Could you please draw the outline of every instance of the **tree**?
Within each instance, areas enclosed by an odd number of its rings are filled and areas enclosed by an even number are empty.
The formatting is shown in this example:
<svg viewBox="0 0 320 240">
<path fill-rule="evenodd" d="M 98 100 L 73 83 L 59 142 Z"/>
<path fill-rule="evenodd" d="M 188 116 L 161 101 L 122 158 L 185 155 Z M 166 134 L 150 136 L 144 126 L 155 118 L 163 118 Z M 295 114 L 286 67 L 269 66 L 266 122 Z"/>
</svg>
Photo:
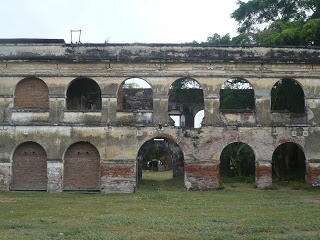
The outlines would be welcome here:
<svg viewBox="0 0 320 240">
<path fill-rule="evenodd" d="M 301 20 L 306 21 L 310 19 L 320 18 L 320 0 L 249 0 L 248 2 L 238 1 L 239 6 L 231 15 L 240 25 L 238 30 L 240 33 L 251 32 L 255 32 L 260 24 L 274 22 L 280 20 L 287 22 L 299 21 Z"/>
<path fill-rule="evenodd" d="M 315 46 L 320 46 L 320 0 L 249 0 L 248 2 L 238 1 L 239 7 L 230 15 L 238 22 L 239 26 L 238 30 L 239 34 L 231 39 L 229 34 L 222 36 L 216 33 L 207 39 L 206 44 L 223 45 L 247 45 L 251 44 L 264 45 L 292 45 Z"/>
</svg>

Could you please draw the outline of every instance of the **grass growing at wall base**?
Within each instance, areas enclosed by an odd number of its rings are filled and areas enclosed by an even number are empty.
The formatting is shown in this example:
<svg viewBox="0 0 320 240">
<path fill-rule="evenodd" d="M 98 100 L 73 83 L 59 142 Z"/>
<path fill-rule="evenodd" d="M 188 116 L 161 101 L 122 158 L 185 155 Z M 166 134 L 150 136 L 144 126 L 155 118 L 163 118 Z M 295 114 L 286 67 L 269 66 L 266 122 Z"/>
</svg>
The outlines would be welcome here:
<svg viewBox="0 0 320 240">
<path fill-rule="evenodd" d="M 183 186 L 183 178 L 172 179 L 169 172 L 160 172 L 156 173 L 145 173 L 137 193 L 133 194 L 106 194 L 62 193 L 0 192 L 0 239 L 116 239 L 249 239 L 320 239 L 320 191 L 308 187 L 302 184 L 295 188 L 295 183 L 280 183 L 270 190 L 257 190 L 252 183 L 226 182 L 224 190 L 210 191 L 184 191 Z"/>
</svg>

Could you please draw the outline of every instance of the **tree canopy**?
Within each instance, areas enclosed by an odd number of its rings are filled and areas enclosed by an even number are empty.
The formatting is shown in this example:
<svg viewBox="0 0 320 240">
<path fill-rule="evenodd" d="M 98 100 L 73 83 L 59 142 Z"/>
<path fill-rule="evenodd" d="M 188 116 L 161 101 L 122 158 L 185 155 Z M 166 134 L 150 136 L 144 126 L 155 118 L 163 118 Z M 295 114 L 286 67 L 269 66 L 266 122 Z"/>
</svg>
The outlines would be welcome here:
<svg viewBox="0 0 320 240">
<path fill-rule="evenodd" d="M 238 36 L 232 37 L 228 34 L 220 36 L 220 35 L 216 33 L 209 37 L 201 44 L 228 45 L 246 45 L 250 44 L 265 45 L 292 45 L 315 46 L 320 46 L 320 0 L 251 0 L 244 2 L 240 0 L 238 3 L 238 8 L 230 16 L 239 23 Z"/>
</svg>

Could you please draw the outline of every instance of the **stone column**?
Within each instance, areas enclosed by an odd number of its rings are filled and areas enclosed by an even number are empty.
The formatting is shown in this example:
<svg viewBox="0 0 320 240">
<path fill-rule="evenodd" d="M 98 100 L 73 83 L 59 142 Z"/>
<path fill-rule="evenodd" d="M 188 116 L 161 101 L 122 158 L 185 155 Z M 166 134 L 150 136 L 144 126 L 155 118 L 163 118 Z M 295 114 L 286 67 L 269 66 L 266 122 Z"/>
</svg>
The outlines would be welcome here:
<svg viewBox="0 0 320 240">
<path fill-rule="evenodd" d="M 2 164 L 0 161 L 0 190 L 2 190 L 9 191 L 10 185 L 10 167 L 11 169 L 12 164 L 8 162 L 6 163 L 2 162 Z"/>
<path fill-rule="evenodd" d="M 184 167 L 185 171 L 184 178 L 185 188 L 188 190 L 203 190 L 218 189 L 220 186 L 220 179 L 219 164 L 215 161 L 201 161 L 185 160 L 185 164 Z"/>
<path fill-rule="evenodd" d="M 312 159 L 306 163 L 306 182 L 314 187 L 320 187 L 320 160 L 318 159 Z"/>
<path fill-rule="evenodd" d="M 269 161 L 257 161 L 256 163 L 255 176 L 255 180 L 257 188 L 262 189 L 263 189 L 272 185 L 272 163 Z"/>
<path fill-rule="evenodd" d="M 136 159 L 132 160 L 109 160 L 101 161 L 100 168 L 101 166 L 101 176 L 100 180 L 101 190 L 102 193 L 132 193 L 136 191 L 137 184 L 136 169 Z"/>
<path fill-rule="evenodd" d="M 47 164 L 47 179 L 48 177 L 47 190 L 49 192 L 62 192 L 63 188 L 63 162 L 59 161 L 48 161 Z"/>
</svg>

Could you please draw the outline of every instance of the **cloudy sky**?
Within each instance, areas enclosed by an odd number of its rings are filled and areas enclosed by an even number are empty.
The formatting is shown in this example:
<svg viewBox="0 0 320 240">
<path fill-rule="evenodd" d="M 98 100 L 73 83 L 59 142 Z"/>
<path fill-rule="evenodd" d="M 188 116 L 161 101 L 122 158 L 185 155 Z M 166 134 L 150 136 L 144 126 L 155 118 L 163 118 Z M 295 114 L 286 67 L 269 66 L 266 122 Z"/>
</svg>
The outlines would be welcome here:
<svg viewBox="0 0 320 240">
<path fill-rule="evenodd" d="M 193 40 L 204 41 L 209 36 L 216 32 L 220 34 L 230 33 L 235 36 L 237 25 L 235 21 L 230 18 L 230 14 L 237 8 L 236 0 L 122 0 L 2 0 L 0 10 L 0 38 L 62 38 L 70 43 L 70 29 L 82 29 L 81 42 L 101 43 L 106 41 L 124 43 L 141 42 L 152 43 L 150 42 L 177 43 L 189 42 Z"/>
</svg>

